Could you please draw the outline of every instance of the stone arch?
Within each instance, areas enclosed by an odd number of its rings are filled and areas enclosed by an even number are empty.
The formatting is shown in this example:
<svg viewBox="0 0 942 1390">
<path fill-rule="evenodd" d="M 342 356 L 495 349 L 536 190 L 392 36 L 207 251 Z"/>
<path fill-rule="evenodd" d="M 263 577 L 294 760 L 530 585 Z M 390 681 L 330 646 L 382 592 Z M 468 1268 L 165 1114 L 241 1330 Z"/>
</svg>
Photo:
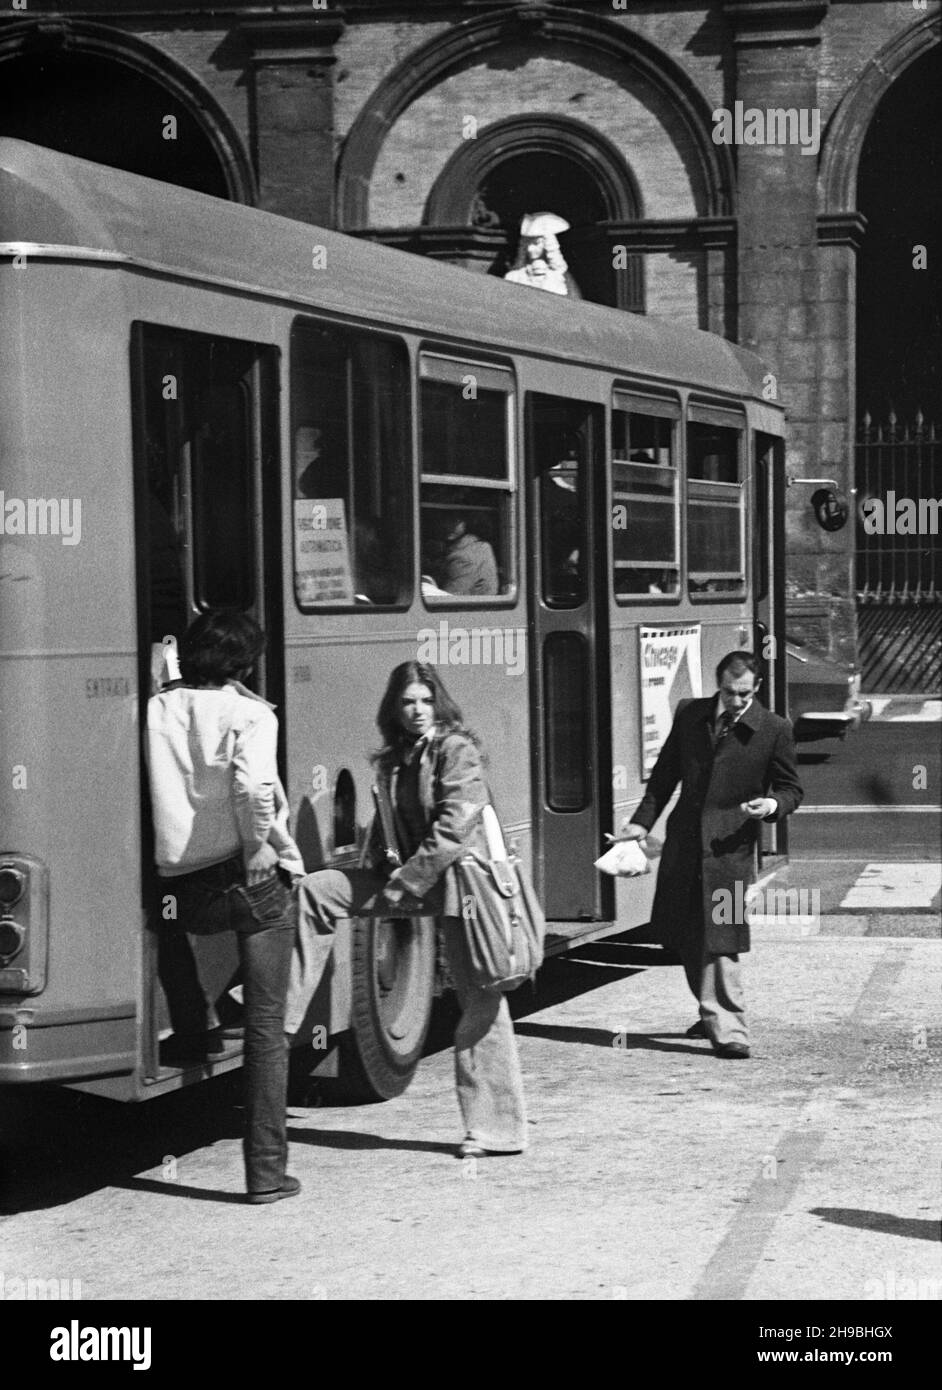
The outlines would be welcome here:
<svg viewBox="0 0 942 1390">
<path fill-rule="evenodd" d="M 590 169 L 604 203 L 606 219 L 621 221 L 636 220 L 644 215 L 639 184 L 627 160 L 607 137 L 583 122 L 549 113 L 523 115 L 497 121 L 481 130 L 454 153 L 439 174 L 428 197 L 423 221 L 425 225 L 449 225 L 471 223 L 471 204 L 475 193 L 489 172 L 506 160 L 528 153 L 550 153 L 570 156 Z"/>
<path fill-rule="evenodd" d="M 239 132 L 221 106 L 193 73 L 149 42 L 114 27 L 80 19 L 52 17 L 31 19 L 3 26 L 0 30 L 0 64 L 17 58 L 48 54 L 74 53 L 81 56 L 111 61 L 161 87 L 185 109 L 203 135 L 217 160 L 230 200 L 254 205 L 257 200 L 257 188 L 252 165 Z"/>
<path fill-rule="evenodd" d="M 826 215 L 856 211 L 857 177 L 860 158 L 871 122 L 881 101 L 895 81 L 910 65 L 940 42 L 940 17 L 936 13 L 923 18 L 890 41 L 870 59 L 853 85 L 844 95 L 829 121 L 822 151 L 819 182 L 821 212 Z"/>
<path fill-rule="evenodd" d="M 451 75 L 509 41 L 530 35 L 539 41 L 558 40 L 573 48 L 615 59 L 632 72 L 675 111 L 684 128 L 692 155 L 695 192 L 701 216 L 726 216 L 734 212 L 734 170 L 730 148 L 713 144 L 711 110 L 703 95 L 683 69 L 647 39 L 612 20 L 587 13 L 568 11 L 554 5 L 526 4 L 457 23 L 410 54 L 380 82 L 351 127 L 345 141 L 338 168 L 337 211 L 339 228 L 359 231 L 368 224 L 370 182 L 382 146 L 393 125 L 412 102 Z"/>
</svg>

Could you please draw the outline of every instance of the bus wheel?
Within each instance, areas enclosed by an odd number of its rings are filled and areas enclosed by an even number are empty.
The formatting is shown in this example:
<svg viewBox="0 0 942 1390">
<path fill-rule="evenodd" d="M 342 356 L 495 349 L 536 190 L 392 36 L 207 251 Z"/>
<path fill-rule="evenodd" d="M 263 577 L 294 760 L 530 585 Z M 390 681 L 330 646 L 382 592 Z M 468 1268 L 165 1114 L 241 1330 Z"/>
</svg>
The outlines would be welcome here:
<svg viewBox="0 0 942 1390">
<path fill-rule="evenodd" d="M 408 1087 L 420 1059 L 431 1015 L 436 955 L 434 919 L 360 919 L 353 924 L 351 955 L 351 1033 L 343 1051 L 344 1090 L 354 1089 L 363 1100 L 385 1100 L 401 1094 Z"/>
</svg>

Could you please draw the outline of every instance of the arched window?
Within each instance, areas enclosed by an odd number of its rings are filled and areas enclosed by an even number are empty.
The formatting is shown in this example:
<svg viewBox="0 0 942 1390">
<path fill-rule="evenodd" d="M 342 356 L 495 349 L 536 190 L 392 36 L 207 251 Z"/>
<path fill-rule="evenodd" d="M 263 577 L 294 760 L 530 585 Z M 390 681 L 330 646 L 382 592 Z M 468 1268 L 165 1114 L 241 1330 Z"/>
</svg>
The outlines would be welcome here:
<svg viewBox="0 0 942 1390">
<path fill-rule="evenodd" d="M 254 174 L 239 134 L 202 82 L 152 44 L 112 26 L 82 20 L 13 23 L 0 29 L 0 133 L 113 167 L 236 201 L 256 202 Z"/>
<path fill-rule="evenodd" d="M 461 147 L 446 164 L 430 192 L 423 223 L 428 227 L 473 229 L 487 236 L 493 251 L 488 271 L 501 277 L 514 263 L 521 220 L 526 213 L 553 212 L 570 223 L 570 230 L 560 235 L 560 244 L 572 276 L 583 298 L 644 313 L 642 257 L 630 255 L 619 258 L 614 255 L 607 224 L 623 224 L 643 216 L 638 184 L 626 160 L 607 138 L 584 123 L 548 113 L 506 119 L 488 126 Z"/>
</svg>

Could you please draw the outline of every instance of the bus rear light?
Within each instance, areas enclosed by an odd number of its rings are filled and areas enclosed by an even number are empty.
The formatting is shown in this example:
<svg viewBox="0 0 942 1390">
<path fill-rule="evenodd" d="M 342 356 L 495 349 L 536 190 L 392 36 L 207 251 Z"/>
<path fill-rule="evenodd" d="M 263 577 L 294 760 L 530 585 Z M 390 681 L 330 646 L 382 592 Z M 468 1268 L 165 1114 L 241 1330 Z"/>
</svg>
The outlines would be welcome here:
<svg viewBox="0 0 942 1390">
<path fill-rule="evenodd" d="M 0 965 L 4 965 L 18 953 L 23 944 L 25 934 L 23 928 L 13 920 L 6 918 L 0 918 Z"/>
<path fill-rule="evenodd" d="M 44 863 L 30 855 L 10 852 L 0 855 L 0 996 L 13 994 L 32 995 L 39 993 L 45 988 L 48 950 L 48 873 Z"/>
<path fill-rule="evenodd" d="M 9 908 L 15 905 L 23 895 L 26 885 L 25 877 L 20 870 L 8 864 L 4 864 L 0 869 L 0 908 Z"/>
</svg>

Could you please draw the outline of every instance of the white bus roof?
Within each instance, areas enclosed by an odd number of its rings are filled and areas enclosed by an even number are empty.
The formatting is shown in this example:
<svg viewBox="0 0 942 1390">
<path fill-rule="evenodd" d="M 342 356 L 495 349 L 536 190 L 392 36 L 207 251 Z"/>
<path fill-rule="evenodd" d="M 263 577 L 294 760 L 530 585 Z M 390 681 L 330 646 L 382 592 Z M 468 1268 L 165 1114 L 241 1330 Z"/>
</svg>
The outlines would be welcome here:
<svg viewBox="0 0 942 1390">
<path fill-rule="evenodd" d="M 23 244 L 59 250 L 65 258 L 71 249 L 102 252 L 183 277 L 225 284 L 353 319 L 473 343 L 498 351 L 534 353 L 631 375 L 742 397 L 761 398 L 764 365 L 756 356 L 716 335 L 581 301 L 576 302 L 252 208 L 79 159 L 26 142 L 5 138 L 0 139 L 0 249 L 8 254 Z M 322 248 L 323 268 L 314 268 L 315 248 Z"/>
</svg>

